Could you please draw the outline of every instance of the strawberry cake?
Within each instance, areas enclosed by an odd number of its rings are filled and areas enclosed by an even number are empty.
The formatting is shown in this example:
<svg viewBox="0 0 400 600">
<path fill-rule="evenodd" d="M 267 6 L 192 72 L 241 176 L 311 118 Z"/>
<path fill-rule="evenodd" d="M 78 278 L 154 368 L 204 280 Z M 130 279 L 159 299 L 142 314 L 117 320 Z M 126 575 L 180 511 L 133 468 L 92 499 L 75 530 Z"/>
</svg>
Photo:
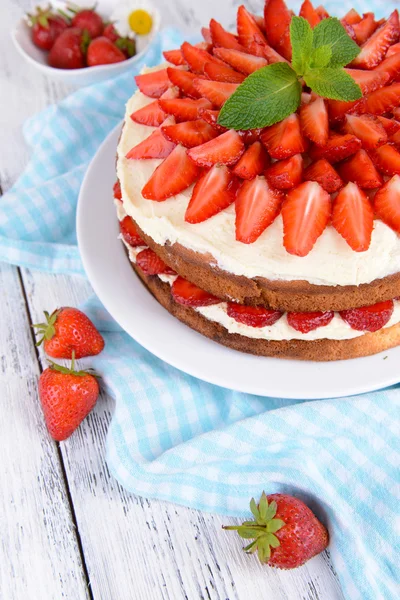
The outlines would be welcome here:
<svg viewBox="0 0 400 600">
<path fill-rule="evenodd" d="M 387 19 L 377 20 L 372 12 L 360 16 L 353 8 L 340 21 L 305 0 L 298 19 L 282 0 L 267 0 L 263 16 L 251 15 L 244 6 L 238 8 L 236 33 L 227 32 L 215 19 L 202 32 L 205 41 L 193 46 L 185 41 L 179 49 L 164 52 L 166 62 L 135 77 L 138 89 L 129 101 L 117 153 L 117 179 L 113 192 L 123 242 L 135 271 L 156 299 L 172 314 L 197 331 L 231 348 L 259 355 L 312 360 L 338 360 L 374 354 L 400 344 L 400 228 L 400 32 L 398 12 L 394 11 Z M 275 77 L 261 93 L 276 89 L 283 75 L 293 79 L 293 94 L 276 103 L 274 116 L 265 111 L 273 108 L 273 99 L 258 106 L 254 100 L 262 81 Z M 299 66 L 295 26 L 307 28 L 302 38 L 310 37 L 309 63 Z M 348 47 L 348 55 L 337 58 L 334 35 L 346 36 L 340 47 Z M 230 125 L 236 107 L 237 125 Z M 324 76 L 330 85 L 319 85 Z M 323 50 L 317 45 L 322 35 Z"/>
</svg>

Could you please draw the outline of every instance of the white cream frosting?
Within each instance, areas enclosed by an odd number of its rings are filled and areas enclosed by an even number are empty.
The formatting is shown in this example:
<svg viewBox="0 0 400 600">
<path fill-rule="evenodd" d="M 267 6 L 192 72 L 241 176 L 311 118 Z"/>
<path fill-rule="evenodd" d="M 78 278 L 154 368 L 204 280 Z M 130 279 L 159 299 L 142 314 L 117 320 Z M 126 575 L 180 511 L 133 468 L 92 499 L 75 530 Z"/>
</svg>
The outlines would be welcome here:
<svg viewBox="0 0 400 600">
<path fill-rule="evenodd" d="M 129 117 L 134 111 L 153 101 L 137 91 L 127 103 L 125 124 L 118 148 L 117 174 L 120 181 L 125 210 L 156 243 L 161 244 L 178 242 L 194 251 L 211 255 L 215 265 L 226 271 L 251 278 L 262 277 L 273 280 L 304 280 L 317 285 L 360 285 L 395 273 L 400 270 L 400 237 L 380 220 L 375 220 L 370 249 L 365 252 L 358 253 L 353 251 L 333 227 L 328 226 L 318 240 L 310 253 L 303 258 L 288 254 L 283 245 L 283 227 L 280 215 L 253 244 L 244 244 L 235 240 L 235 213 L 233 205 L 207 221 L 197 224 L 185 223 L 184 216 L 192 191 L 192 187 L 161 203 L 142 198 L 141 190 L 162 160 L 134 160 L 125 158 L 126 153 L 134 146 L 151 134 L 154 129 L 133 122 Z"/>
<path fill-rule="evenodd" d="M 321 339 L 339 340 L 356 338 L 367 333 L 360 331 L 354 330 L 336 313 L 328 325 L 316 329 L 304 334 L 292 328 L 288 323 L 286 313 L 273 325 L 259 328 L 246 325 L 238 322 L 227 314 L 227 302 L 223 302 L 213 305 L 193 308 L 206 318 L 222 325 L 230 333 L 234 333 L 254 339 L 263 339 L 272 341 L 299 340 L 311 341 Z M 395 300 L 393 313 L 385 328 L 400 322 L 400 301 Z M 131 262 L 136 263 L 136 255 L 147 246 L 132 247 L 120 236 L 128 251 Z M 164 282 L 172 286 L 177 276 L 173 275 L 161 274 L 157 276 Z M 126 214 L 120 201 L 115 201 L 119 220 L 123 219 Z"/>
</svg>

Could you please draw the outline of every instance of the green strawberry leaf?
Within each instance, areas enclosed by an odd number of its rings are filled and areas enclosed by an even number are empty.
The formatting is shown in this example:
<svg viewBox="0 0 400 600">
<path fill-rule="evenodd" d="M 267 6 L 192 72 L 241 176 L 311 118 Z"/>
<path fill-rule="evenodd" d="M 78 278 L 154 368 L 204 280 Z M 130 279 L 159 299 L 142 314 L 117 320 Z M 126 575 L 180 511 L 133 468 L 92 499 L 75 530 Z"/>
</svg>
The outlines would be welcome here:
<svg viewBox="0 0 400 600">
<path fill-rule="evenodd" d="M 271 519 L 267 524 L 267 531 L 270 533 L 274 533 L 282 528 L 285 524 L 284 520 L 278 519 Z"/>
<path fill-rule="evenodd" d="M 277 504 L 275 501 L 271 501 L 273 502 L 270 502 L 265 519 L 267 521 L 268 521 L 274 518 L 276 514 L 277 510 Z"/>
<path fill-rule="evenodd" d="M 331 59 L 332 55 L 332 51 L 331 46 L 325 45 L 317 48 L 313 49 L 311 56 L 310 63 L 310 68 L 322 68 L 327 66 Z"/>
<path fill-rule="evenodd" d="M 344 101 L 352 101 L 362 98 L 362 93 L 360 87 L 348 73 L 342 69 L 338 68 L 323 68 L 319 69 L 311 69 L 304 75 L 304 79 L 308 86 L 316 93 L 321 96 L 326 98 Z"/>
<path fill-rule="evenodd" d="M 336 18 L 328 18 L 321 21 L 313 30 L 313 48 L 318 48 L 326 45 L 330 47 L 332 54 L 327 66 L 332 67 L 343 67 L 350 63 L 360 52 L 360 47 L 351 39 L 340 21 Z"/>
<path fill-rule="evenodd" d="M 230 129 L 245 130 L 269 126 L 282 120 L 297 110 L 301 99 L 301 85 L 294 70 L 286 63 L 281 62 L 269 65 L 258 70 L 247 77 L 223 106 L 219 115 L 218 124 Z"/>
<path fill-rule="evenodd" d="M 259 509 L 258 511 L 257 505 L 254 498 L 252 498 L 250 502 L 250 509 L 255 519 L 258 519 L 260 516 Z"/>
<path fill-rule="evenodd" d="M 307 68 L 313 45 L 313 32 L 310 25 L 307 20 L 301 17 L 293 16 L 290 25 L 290 36 L 292 48 L 292 66 L 298 75 L 303 75 Z"/>
</svg>

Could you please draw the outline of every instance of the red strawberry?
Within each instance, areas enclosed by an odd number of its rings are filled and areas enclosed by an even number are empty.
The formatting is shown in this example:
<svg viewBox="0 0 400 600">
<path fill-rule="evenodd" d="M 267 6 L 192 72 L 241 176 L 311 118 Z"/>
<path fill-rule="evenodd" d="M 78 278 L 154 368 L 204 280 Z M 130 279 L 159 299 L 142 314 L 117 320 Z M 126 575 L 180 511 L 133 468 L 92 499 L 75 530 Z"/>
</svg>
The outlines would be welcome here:
<svg viewBox="0 0 400 600">
<path fill-rule="evenodd" d="M 210 29 L 205 27 L 202 27 L 201 29 L 201 33 L 206 43 L 212 44 L 212 39 Z"/>
<path fill-rule="evenodd" d="M 108 23 L 105 27 L 103 33 L 101 34 L 111 40 L 114 44 L 120 37 L 113 24 L 114 23 Z"/>
<path fill-rule="evenodd" d="M 299 16 L 305 18 L 308 22 L 313 29 L 319 22 L 320 22 L 321 18 L 316 10 L 310 1 L 311 0 L 305 0 L 301 6 Z"/>
<path fill-rule="evenodd" d="M 212 110 L 204 109 L 206 110 L 201 109 L 199 112 L 202 119 L 214 127 L 217 131 L 222 133 L 223 132 L 227 131 L 227 129 L 217 123 L 220 111 L 218 110 Z"/>
<path fill-rule="evenodd" d="M 183 145 L 177 145 L 172 152 L 157 168 L 142 190 L 143 197 L 151 200 L 162 201 L 183 191 L 195 182 L 199 178 L 200 170 L 189 158 Z"/>
<path fill-rule="evenodd" d="M 171 85 L 169 77 L 169 73 L 170 69 L 163 69 L 151 72 L 135 76 L 135 81 L 140 91 L 147 96 L 153 98 L 160 98 Z"/>
<path fill-rule="evenodd" d="M 267 38 L 268 43 L 286 59 L 291 60 L 291 53 L 290 33 L 289 31 L 292 14 L 285 4 L 284 0 L 267 0 L 264 9 L 264 17 L 266 26 Z"/>
<path fill-rule="evenodd" d="M 32 28 L 31 33 L 33 43 L 42 50 L 50 51 L 55 41 L 59 36 L 68 26 L 68 24 L 65 19 L 48 9 L 43 9 L 38 7 L 35 14 L 28 14 L 29 20 L 29 24 Z"/>
<path fill-rule="evenodd" d="M 400 120 L 400 107 L 396 107 L 394 108 L 393 108 L 392 112 L 394 119 Z"/>
<path fill-rule="evenodd" d="M 395 231 L 400 234 L 400 179 L 399 175 L 394 175 L 390 180 L 386 182 L 382 188 L 377 192 L 374 198 L 374 208 L 376 213 L 379 218 Z"/>
<path fill-rule="evenodd" d="M 400 174 L 400 154 L 395 147 L 389 144 L 385 144 L 373 151 L 371 151 L 371 156 L 378 170 L 383 174 L 392 176 L 396 174 Z"/>
<path fill-rule="evenodd" d="M 287 318 L 288 324 L 294 329 L 303 333 L 307 333 L 320 327 L 328 325 L 334 317 L 334 311 L 328 311 L 326 312 L 287 312 Z"/>
<path fill-rule="evenodd" d="M 395 132 L 390 138 L 390 142 L 396 146 L 398 150 L 400 147 L 400 131 Z"/>
<path fill-rule="evenodd" d="M 275 162 L 266 170 L 265 175 L 271 187 L 282 190 L 287 190 L 297 186 L 301 183 L 302 179 L 303 165 L 303 160 L 301 154 L 297 154 L 285 160 Z"/>
<path fill-rule="evenodd" d="M 233 130 L 229 130 L 214 139 L 188 151 L 188 155 L 193 162 L 202 167 L 209 167 L 217 163 L 222 164 L 231 165 L 237 162 L 237 161 L 243 153 L 245 148 L 242 140 L 239 134 Z"/>
<path fill-rule="evenodd" d="M 326 10 L 322 5 L 320 5 L 315 9 L 321 20 L 325 19 L 330 17 L 329 13 Z"/>
<path fill-rule="evenodd" d="M 227 305 L 227 314 L 236 321 L 245 325 L 258 328 L 271 326 L 282 317 L 282 313 L 279 311 L 256 306 L 248 306 L 230 302 Z"/>
<path fill-rule="evenodd" d="M 167 73 L 170 81 L 173 85 L 178 87 L 183 93 L 191 98 L 199 98 L 200 95 L 194 86 L 194 81 L 198 81 L 198 76 L 190 72 L 185 70 L 168 67 L 167 69 Z"/>
<path fill-rule="evenodd" d="M 242 51 L 244 50 L 243 46 L 239 43 L 236 37 L 232 34 L 226 31 L 218 22 L 213 19 L 211 19 L 209 27 L 212 40 L 212 44 L 216 47 L 230 48 Z"/>
<path fill-rule="evenodd" d="M 400 43 L 393 44 L 395 45 L 390 46 L 386 54 L 386 58 L 388 58 L 400 52 Z"/>
<path fill-rule="evenodd" d="M 342 20 L 341 23 L 345 30 L 347 34 L 351 39 L 355 41 L 356 40 L 356 36 L 352 25 L 349 25 L 346 21 Z"/>
<path fill-rule="evenodd" d="M 390 45 L 398 41 L 399 35 L 399 19 L 397 10 L 395 10 L 383 25 L 376 30 L 374 34 L 370 37 L 362 47 L 358 56 L 353 60 L 352 65 L 361 68 L 371 69 L 377 66 L 383 59 Z"/>
<path fill-rule="evenodd" d="M 340 314 L 344 321 L 353 329 L 360 331 L 366 331 L 373 332 L 377 331 L 386 325 L 389 321 L 392 315 L 394 307 L 392 299 L 387 301 L 380 302 L 373 305 L 364 307 L 340 311 Z"/>
<path fill-rule="evenodd" d="M 145 139 L 134 147 L 126 154 L 126 158 L 131 159 L 143 159 L 166 158 L 173 151 L 175 144 L 164 137 L 161 129 L 156 129 Z M 166 126 L 174 123 L 173 117 L 169 117 L 164 121 L 163 125 Z"/>
<path fill-rule="evenodd" d="M 349 134 L 339 135 L 334 133 L 329 139 L 325 146 L 319 146 L 313 145 L 310 149 L 309 153 L 311 158 L 315 160 L 323 158 L 333 163 L 340 161 L 350 156 L 359 150 L 361 146 L 361 141 L 353 135 Z"/>
<path fill-rule="evenodd" d="M 122 200 L 122 196 L 120 183 L 118 179 L 114 184 L 113 189 L 113 195 L 115 199 Z"/>
<path fill-rule="evenodd" d="M 394 83 L 386 87 L 377 90 L 366 97 L 364 101 L 364 108 L 363 112 L 379 115 L 389 112 L 394 108 L 400 105 L 400 83 Z"/>
<path fill-rule="evenodd" d="M 164 50 L 163 55 L 167 62 L 168 62 L 177 66 L 186 65 L 186 62 L 181 49 L 173 49 L 175 50 L 165 51 Z"/>
<path fill-rule="evenodd" d="M 265 33 L 265 24 L 264 17 L 260 15 L 253 14 L 251 15 L 258 26 L 260 30 L 264 35 Z"/>
<path fill-rule="evenodd" d="M 136 263 L 145 274 L 151 276 L 161 274 L 176 274 L 154 251 L 149 248 L 146 248 L 138 253 L 136 257 Z"/>
<path fill-rule="evenodd" d="M 214 304 L 220 303 L 221 300 L 198 287 L 194 284 L 179 276 L 173 283 L 171 289 L 172 296 L 176 302 L 185 306 L 196 307 L 208 306 Z"/>
<path fill-rule="evenodd" d="M 305 256 L 309 253 L 327 225 L 331 215 L 331 203 L 329 194 L 316 182 L 307 181 L 301 184 L 296 188 L 288 192 L 287 196 L 282 208 L 282 212 L 284 235 L 283 243 L 288 253 L 300 256 Z"/>
<path fill-rule="evenodd" d="M 47 427 L 52 438 L 57 441 L 62 441 L 66 439 L 72 434 L 91 411 L 96 403 L 99 393 L 99 387 L 96 377 L 87 371 L 76 371 L 74 361 L 73 361 L 70 369 L 51 363 L 50 367 L 44 370 L 39 379 L 39 395 Z"/>
<path fill-rule="evenodd" d="M 383 183 L 383 181 L 370 158 L 364 149 L 362 149 L 338 166 L 338 171 L 341 177 L 347 182 L 351 181 L 355 183 L 362 189 L 374 189 L 380 187 Z"/>
<path fill-rule="evenodd" d="M 286 62 L 290 64 L 288 60 L 287 60 L 273 48 L 267 44 L 258 44 L 253 42 L 248 49 L 249 53 L 257 57 L 262 57 L 266 59 L 270 65 L 277 62 Z"/>
<path fill-rule="evenodd" d="M 241 5 L 238 10 L 237 15 L 237 30 L 239 43 L 246 48 L 248 48 L 252 42 L 261 43 L 265 43 L 266 41 L 264 36 L 259 27 L 255 21 L 253 16 L 248 12 L 245 6 Z"/>
<path fill-rule="evenodd" d="M 283 197 L 282 193 L 269 187 L 268 183 L 264 177 L 259 176 L 249 181 L 245 181 L 238 192 L 235 205 L 236 215 L 236 240 L 248 244 L 255 242 L 264 231 L 275 219 L 279 213 Z"/>
<path fill-rule="evenodd" d="M 305 151 L 305 145 L 301 134 L 299 116 L 294 113 L 285 119 L 265 129 L 261 135 L 261 140 L 266 147 L 271 157 L 278 159 L 283 159 Z"/>
<path fill-rule="evenodd" d="M 327 100 L 328 108 L 329 118 L 331 122 L 336 123 L 341 122 L 344 118 L 346 114 L 353 113 L 358 113 L 360 109 L 362 110 L 363 99 L 350 102 L 347 102 L 335 100 Z"/>
<path fill-rule="evenodd" d="M 346 241 L 355 252 L 362 252 L 369 249 L 373 227 L 373 219 L 374 217 L 370 202 L 364 192 L 354 183 L 350 182 L 340 191 L 334 202 L 332 217 L 332 225 Z"/>
<path fill-rule="evenodd" d="M 300 111 L 300 118 L 302 134 L 318 145 L 324 145 L 327 143 L 329 135 L 329 125 L 327 108 L 323 99 L 320 97 L 308 104 L 301 106 Z"/>
<path fill-rule="evenodd" d="M 342 20 L 353 26 L 358 23 L 362 20 L 362 18 L 355 9 L 351 8 L 346 14 L 343 18 Z"/>
<path fill-rule="evenodd" d="M 93 66 L 118 63 L 126 60 L 125 54 L 114 44 L 106 37 L 100 36 L 90 42 L 87 52 L 87 62 L 88 66 Z"/>
<path fill-rule="evenodd" d="M 344 69 L 356 82 L 361 88 L 362 94 L 367 94 L 371 93 L 376 90 L 381 88 L 386 85 L 389 81 L 390 77 L 388 72 L 381 70 L 381 64 L 378 68 L 370 71 L 368 71 L 357 69 Z"/>
<path fill-rule="evenodd" d="M 232 170 L 235 175 L 243 179 L 252 179 L 263 172 L 270 162 L 266 151 L 260 142 L 256 141 L 246 149 L 246 150 Z"/>
<path fill-rule="evenodd" d="M 387 56 L 373 72 L 384 74 L 388 77 L 388 82 L 397 81 L 400 79 L 400 52 Z M 400 50 L 400 44 L 396 44 L 398 45 Z"/>
<path fill-rule="evenodd" d="M 214 62 L 219 64 L 221 62 L 216 58 L 205 50 L 201 48 L 194 46 L 187 42 L 184 42 L 181 47 L 182 53 L 185 60 L 188 65 L 190 70 L 194 73 L 203 74 L 204 70 L 205 64 L 209 62 Z"/>
<path fill-rule="evenodd" d="M 120 231 L 124 240 L 131 246 L 134 247 L 146 245 L 144 241 L 141 237 L 134 222 L 131 217 L 125 216 L 123 220 L 120 223 Z"/>
<path fill-rule="evenodd" d="M 390 119 L 382 116 L 378 116 L 377 118 L 382 125 L 388 136 L 390 136 L 400 130 L 400 122 L 399 122 L 394 119 Z"/>
<path fill-rule="evenodd" d="M 200 178 L 196 183 L 185 214 L 185 220 L 190 223 L 199 223 L 208 219 L 222 211 L 235 201 L 238 182 L 225 165 L 214 165 L 211 169 Z"/>
<path fill-rule="evenodd" d="M 360 22 L 353 24 L 353 28 L 357 44 L 361 46 L 363 44 L 369 39 L 376 29 L 378 25 L 374 17 L 374 13 L 369 12 L 363 15 L 363 18 Z"/>
<path fill-rule="evenodd" d="M 338 173 L 326 159 L 320 159 L 313 163 L 312 163 L 304 170 L 303 175 L 304 180 L 314 181 L 320 184 L 323 189 L 330 193 L 334 193 L 340 189 L 343 185 L 343 183 Z"/>
<path fill-rule="evenodd" d="M 351 115 L 347 115 L 344 129 L 347 133 L 354 134 L 357 138 L 361 140 L 363 147 L 367 149 L 373 149 L 387 141 L 387 134 L 382 124 L 378 119 L 378 118 L 371 115 L 363 115 L 359 116 Z"/>
<path fill-rule="evenodd" d="M 70 27 L 64 30 L 56 39 L 48 55 L 48 62 L 51 67 L 62 69 L 74 69 L 86 67 L 85 58 L 85 52 L 87 40 L 85 35 L 80 29 Z"/>
<path fill-rule="evenodd" d="M 266 496 L 263 491 L 258 507 L 253 498 L 250 507 L 254 517 L 254 522 L 247 521 L 240 526 L 224 526 L 223 528 L 229 530 L 236 530 L 241 537 L 247 539 L 256 538 L 243 549 L 247 552 L 258 551 L 258 557 L 261 563 L 283 569 L 292 569 L 302 565 L 311 558 L 326 549 L 328 542 L 328 532 L 311 511 L 302 501 L 287 494 L 274 494 Z"/>
<path fill-rule="evenodd" d="M 168 125 L 161 128 L 162 133 L 166 139 L 176 144 L 179 143 L 188 148 L 192 148 L 202 144 L 216 137 L 218 134 L 214 128 L 201 119 L 193 121 L 182 122 L 178 124 Z"/>
<path fill-rule="evenodd" d="M 51 315 L 45 310 L 46 322 L 34 325 L 38 332 L 42 337 L 37 343 L 39 346 L 43 341 L 46 354 L 54 358 L 72 359 L 74 351 L 76 358 L 80 358 L 97 355 L 104 349 L 104 341 L 101 335 L 88 317 L 82 312 L 75 308 L 63 307 L 54 311 Z"/>
<path fill-rule="evenodd" d="M 157 100 L 152 102 L 137 110 L 130 115 L 130 118 L 135 122 L 144 125 L 155 127 L 159 127 L 165 120 L 167 116 L 165 112 L 161 108 Z"/>
<path fill-rule="evenodd" d="M 76 27 L 82 30 L 87 30 L 91 38 L 96 38 L 102 35 L 104 28 L 104 24 L 102 19 L 98 13 L 91 9 L 83 9 L 76 13 L 73 18 L 71 24 L 74 27 Z"/>
<path fill-rule="evenodd" d="M 216 64 L 217 63 L 207 62 L 204 68 L 204 72 L 210 80 L 215 81 L 233 83 L 240 83 L 244 81 L 245 75 L 237 72 L 226 65 Z"/>
<path fill-rule="evenodd" d="M 264 66 L 268 65 L 268 62 L 265 58 L 251 55 L 237 50 L 221 48 L 214 48 L 214 54 L 238 71 L 246 75 L 250 74 Z"/>
<path fill-rule="evenodd" d="M 215 82 L 202 79 L 195 79 L 193 84 L 195 89 L 201 97 L 205 97 L 210 101 L 218 108 L 221 108 L 226 101 L 236 90 L 239 84 L 233 83 Z"/>
<path fill-rule="evenodd" d="M 161 108 L 165 113 L 173 115 L 177 121 L 184 121 L 197 120 L 200 116 L 201 109 L 207 109 L 212 108 L 212 104 L 206 99 L 201 98 L 197 100 L 186 98 L 165 99 L 161 98 L 158 102 Z"/>
</svg>

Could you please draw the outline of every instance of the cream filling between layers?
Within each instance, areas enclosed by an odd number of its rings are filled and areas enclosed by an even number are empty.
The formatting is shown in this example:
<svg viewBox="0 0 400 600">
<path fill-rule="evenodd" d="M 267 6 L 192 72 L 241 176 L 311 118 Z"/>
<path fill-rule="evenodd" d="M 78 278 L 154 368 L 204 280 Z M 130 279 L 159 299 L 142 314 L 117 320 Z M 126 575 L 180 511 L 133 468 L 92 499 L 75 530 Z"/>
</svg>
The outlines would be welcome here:
<svg viewBox="0 0 400 600">
<path fill-rule="evenodd" d="M 128 151 L 151 134 L 154 128 L 137 124 L 130 119 L 130 114 L 154 100 L 137 91 L 127 103 L 124 129 L 118 147 L 117 173 L 121 184 L 123 202 L 125 210 L 156 243 L 161 244 L 178 242 L 193 251 L 213 256 L 212 263 L 225 271 L 250 278 L 263 277 L 272 280 L 304 280 L 317 285 L 341 286 L 368 283 L 400 271 L 400 236 L 379 220 L 375 220 L 370 249 L 365 252 L 358 253 L 353 251 L 333 227 L 328 226 L 318 240 L 310 253 L 304 257 L 298 257 L 288 254 L 283 245 L 283 227 L 280 215 L 253 244 L 243 244 L 235 240 L 235 213 L 233 205 L 205 222 L 193 225 L 185 222 L 184 216 L 192 191 L 192 187 L 161 203 L 142 198 L 141 190 L 162 160 L 131 160 L 124 158 Z M 155 69 L 143 69 L 147 72 Z"/>
<path fill-rule="evenodd" d="M 275 323 L 271 326 L 258 328 L 239 323 L 227 314 L 227 302 L 221 303 L 209 306 L 193 308 L 207 319 L 220 324 L 230 333 L 235 333 L 252 339 L 263 339 L 271 341 L 296 340 L 314 341 L 320 339 L 341 340 L 359 337 L 368 332 L 354 330 L 336 313 L 329 324 L 318 328 L 305 334 L 295 330 L 288 323 L 286 313 Z M 400 323 L 400 301 L 395 300 L 392 316 L 384 328 Z M 120 238 L 128 250 L 130 262 L 136 263 L 136 255 L 147 246 L 131 247 L 120 234 Z M 160 280 L 172 286 L 177 276 L 175 275 L 159 274 Z M 117 211 L 119 220 L 123 219 L 126 214 L 120 202 L 116 200 Z"/>
</svg>

